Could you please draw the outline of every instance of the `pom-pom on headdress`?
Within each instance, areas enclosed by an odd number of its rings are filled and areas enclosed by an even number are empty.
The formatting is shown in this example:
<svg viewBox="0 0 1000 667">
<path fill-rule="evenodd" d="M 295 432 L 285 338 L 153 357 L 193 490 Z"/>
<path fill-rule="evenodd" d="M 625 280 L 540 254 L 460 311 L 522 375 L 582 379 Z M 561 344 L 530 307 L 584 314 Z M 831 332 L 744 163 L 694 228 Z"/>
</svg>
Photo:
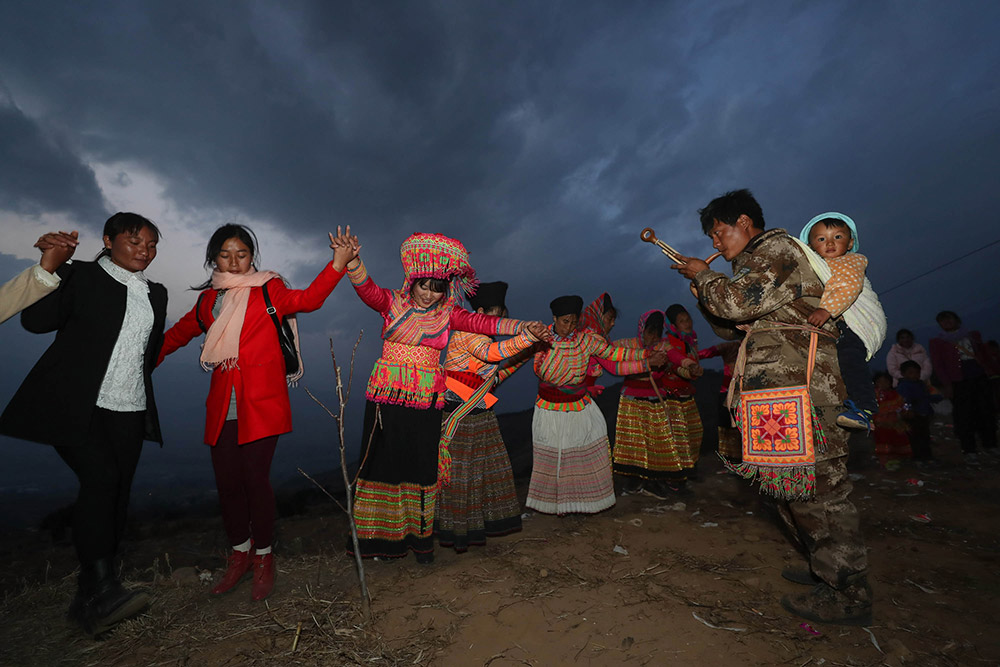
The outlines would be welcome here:
<svg viewBox="0 0 1000 667">
<path fill-rule="evenodd" d="M 451 281 L 467 296 L 474 294 L 478 285 L 475 271 L 469 263 L 468 251 L 460 241 L 440 234 L 416 233 L 407 238 L 400 247 L 400 255 L 405 274 L 404 290 L 408 288 L 414 280 L 425 278 L 445 279 Z"/>
</svg>

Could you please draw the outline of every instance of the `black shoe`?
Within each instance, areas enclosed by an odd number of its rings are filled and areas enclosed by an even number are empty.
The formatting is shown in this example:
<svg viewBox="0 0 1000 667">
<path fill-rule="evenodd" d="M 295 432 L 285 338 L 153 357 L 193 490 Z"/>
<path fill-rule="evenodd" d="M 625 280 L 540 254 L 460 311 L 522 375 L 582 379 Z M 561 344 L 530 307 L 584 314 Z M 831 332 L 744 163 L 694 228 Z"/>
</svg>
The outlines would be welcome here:
<svg viewBox="0 0 1000 667">
<path fill-rule="evenodd" d="M 643 492 L 644 487 L 646 483 L 641 478 L 629 476 L 622 476 L 620 496 L 635 495 Z"/>
<path fill-rule="evenodd" d="M 83 602 L 74 609 L 77 604 L 76 599 L 70 610 L 85 632 L 95 637 L 111 629 L 120 622 L 138 615 L 150 605 L 150 596 L 142 591 L 131 591 L 124 588 L 114 574 L 110 558 L 92 564 L 81 571 L 80 579 Z"/>
<path fill-rule="evenodd" d="M 423 553 L 419 552 L 414 552 L 417 563 L 423 565 L 432 564 L 434 561 L 434 553 L 432 552 Z"/>
<path fill-rule="evenodd" d="M 863 626 L 872 625 L 871 589 L 866 584 L 853 586 L 841 592 L 824 583 L 820 583 L 808 592 L 784 596 L 781 600 L 782 606 L 788 611 L 800 617 L 814 622 L 840 625 Z"/>
<path fill-rule="evenodd" d="M 794 583 L 803 585 L 814 586 L 822 580 L 816 577 L 808 567 L 803 567 L 787 566 L 781 572 L 781 576 L 785 579 Z"/>
</svg>

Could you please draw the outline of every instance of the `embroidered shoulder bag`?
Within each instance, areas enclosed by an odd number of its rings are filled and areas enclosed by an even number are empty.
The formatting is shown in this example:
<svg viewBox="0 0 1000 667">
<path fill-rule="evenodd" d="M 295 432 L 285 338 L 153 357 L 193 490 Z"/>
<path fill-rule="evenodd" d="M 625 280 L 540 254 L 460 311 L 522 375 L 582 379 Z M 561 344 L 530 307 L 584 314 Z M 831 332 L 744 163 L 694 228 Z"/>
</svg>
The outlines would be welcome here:
<svg viewBox="0 0 1000 667">
<path fill-rule="evenodd" d="M 810 387 L 818 343 L 818 331 L 809 328 L 786 325 L 753 330 L 747 334 L 747 339 L 752 333 L 770 329 L 801 328 L 810 332 L 810 340 L 805 384 L 791 387 L 744 390 L 742 369 L 745 362 L 746 338 L 741 349 L 738 363 L 740 388 L 739 403 L 736 407 L 735 420 L 741 436 L 743 461 L 736 466 L 726 462 L 727 467 L 745 478 L 760 481 L 760 491 L 784 500 L 809 499 L 815 491 L 815 442 L 823 442 L 823 433 L 811 401 Z"/>
</svg>

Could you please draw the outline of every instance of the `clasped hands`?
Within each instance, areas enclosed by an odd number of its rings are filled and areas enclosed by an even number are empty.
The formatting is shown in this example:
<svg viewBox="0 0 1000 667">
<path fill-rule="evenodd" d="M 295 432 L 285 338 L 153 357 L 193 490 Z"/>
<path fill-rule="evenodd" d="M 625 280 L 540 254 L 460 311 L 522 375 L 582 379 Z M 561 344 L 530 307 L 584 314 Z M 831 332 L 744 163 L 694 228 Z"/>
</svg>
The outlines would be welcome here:
<svg viewBox="0 0 1000 667">
<path fill-rule="evenodd" d="M 343 232 L 338 224 L 336 236 L 332 233 L 328 233 L 330 240 L 330 247 L 334 252 L 333 267 L 338 271 L 342 271 L 346 268 L 358 258 L 361 245 L 357 236 L 351 234 L 351 229 L 349 224 Z"/>
<path fill-rule="evenodd" d="M 39 263 L 43 269 L 50 273 L 54 273 L 59 267 L 72 257 L 79 242 L 77 231 L 67 232 L 60 231 L 43 234 L 33 246 L 42 250 L 42 256 Z"/>
</svg>

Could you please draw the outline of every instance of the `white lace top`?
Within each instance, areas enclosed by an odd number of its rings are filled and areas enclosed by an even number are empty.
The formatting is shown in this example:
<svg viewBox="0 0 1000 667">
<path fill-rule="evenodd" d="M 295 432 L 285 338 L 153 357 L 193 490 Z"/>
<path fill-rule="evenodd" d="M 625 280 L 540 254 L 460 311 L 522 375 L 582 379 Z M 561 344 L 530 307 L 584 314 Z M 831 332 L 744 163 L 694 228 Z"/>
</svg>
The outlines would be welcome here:
<svg viewBox="0 0 1000 667">
<path fill-rule="evenodd" d="M 154 319 L 152 307 L 149 301 L 147 280 L 142 272 L 131 272 L 117 265 L 105 255 L 98 260 L 99 265 L 113 278 L 127 287 L 127 297 L 125 315 L 98 395 L 97 407 L 122 413 L 146 410 L 146 399 L 143 373 L 144 355 Z"/>
</svg>

